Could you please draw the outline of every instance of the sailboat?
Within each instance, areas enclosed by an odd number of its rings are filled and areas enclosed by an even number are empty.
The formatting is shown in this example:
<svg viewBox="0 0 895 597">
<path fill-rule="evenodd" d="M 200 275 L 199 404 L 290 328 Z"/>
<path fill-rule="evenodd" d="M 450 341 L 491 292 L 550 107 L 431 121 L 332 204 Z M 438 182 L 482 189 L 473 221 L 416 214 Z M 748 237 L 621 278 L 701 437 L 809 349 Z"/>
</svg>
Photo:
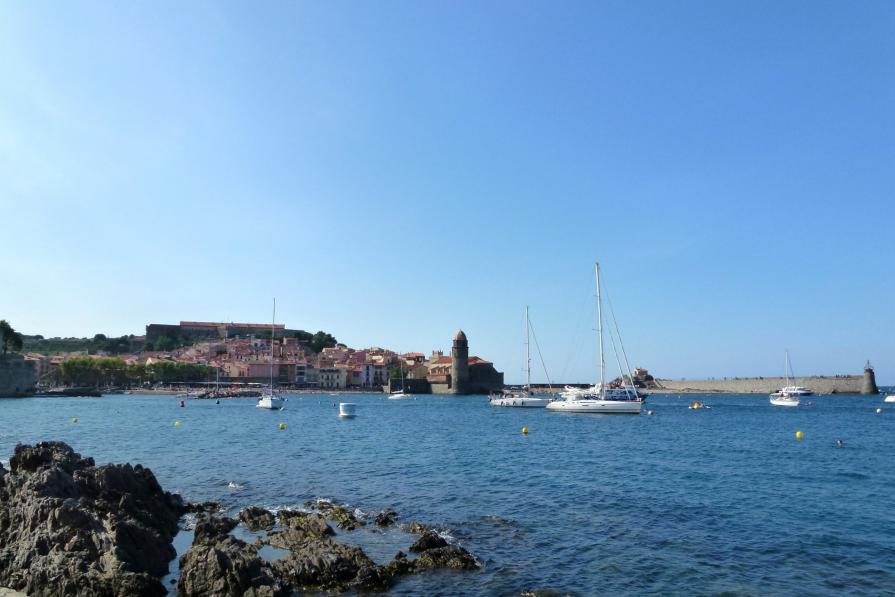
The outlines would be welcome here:
<svg viewBox="0 0 895 597">
<path fill-rule="evenodd" d="M 390 393 L 388 399 L 392 400 L 407 399 L 413 396 L 405 391 L 404 363 L 404 358 L 399 356 L 399 360 L 401 375 L 401 387 L 400 389 Z"/>
<path fill-rule="evenodd" d="M 279 393 L 274 391 L 273 382 L 275 324 L 276 303 L 274 298 L 273 309 L 273 315 L 271 332 L 270 369 L 270 379 L 268 388 L 263 389 L 260 397 L 255 407 L 272 410 L 280 410 L 284 407 L 285 399 Z"/>
<path fill-rule="evenodd" d="M 551 411 L 581 413 L 632 414 L 640 414 L 645 395 L 639 393 L 635 387 L 626 383 L 624 374 L 620 385 L 607 386 L 605 379 L 605 368 L 601 290 L 600 264 L 595 263 L 596 299 L 599 345 L 600 373 L 600 384 L 585 388 L 566 387 L 560 399 L 549 403 L 546 408 Z M 633 380 L 625 355 L 625 362 L 628 372 L 628 379 Z"/>
<path fill-rule="evenodd" d="M 790 378 L 792 371 L 788 350 L 785 353 L 785 366 L 784 370 L 785 378 L 785 383 L 784 387 L 770 395 L 770 404 L 775 406 L 794 407 L 799 406 L 800 403 L 799 396 L 810 396 L 814 394 L 810 389 L 803 387 L 794 385 L 790 385 Z"/>
<path fill-rule="evenodd" d="M 526 368 L 527 376 L 525 390 L 518 392 L 507 392 L 493 393 L 489 395 L 489 401 L 492 406 L 509 407 L 542 408 L 545 407 L 550 403 L 551 399 L 532 395 L 531 390 L 531 375 L 530 366 L 531 362 L 530 351 L 530 333 L 529 308 L 526 304 L 525 309 L 526 343 Z"/>
</svg>

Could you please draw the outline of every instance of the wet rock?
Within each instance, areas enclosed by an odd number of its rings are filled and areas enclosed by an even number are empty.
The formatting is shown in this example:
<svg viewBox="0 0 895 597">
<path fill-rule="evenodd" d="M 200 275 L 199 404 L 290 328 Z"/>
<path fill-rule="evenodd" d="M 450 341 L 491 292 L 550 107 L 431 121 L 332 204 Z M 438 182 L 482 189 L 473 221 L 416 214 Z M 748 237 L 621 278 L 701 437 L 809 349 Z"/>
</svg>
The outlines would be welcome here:
<svg viewBox="0 0 895 597">
<path fill-rule="evenodd" d="M 180 559 L 180 578 L 178 582 L 178 594 L 183 597 L 238 596 L 247 595 L 258 597 L 276 597 L 284 594 L 268 563 L 259 556 L 256 548 L 228 534 L 237 524 L 236 520 L 206 516 L 197 523 L 193 545 Z"/>
<path fill-rule="evenodd" d="M 388 527 L 394 525 L 397 517 L 397 513 L 392 509 L 388 509 L 379 513 L 375 518 L 374 522 L 377 526 L 382 527 Z"/>
<path fill-rule="evenodd" d="M 480 567 L 479 563 L 472 554 L 463 548 L 455 545 L 446 545 L 448 546 L 424 550 L 421 554 L 415 561 L 416 569 L 427 568 L 444 568 L 470 570 L 476 569 Z"/>
<path fill-rule="evenodd" d="M 290 590 L 297 591 L 319 590 L 334 591 L 345 590 L 358 583 L 357 576 L 362 569 L 376 567 L 375 563 L 358 547 L 346 545 L 329 538 L 312 538 L 277 544 L 289 549 L 290 555 L 273 563 L 273 569 L 277 575 Z M 270 544 L 275 545 L 273 536 Z"/>
<path fill-rule="evenodd" d="M 426 525 L 418 522 L 412 522 L 401 526 L 401 529 L 408 533 L 421 535 L 431 531 L 432 529 Z"/>
<path fill-rule="evenodd" d="M 320 537 L 333 535 L 334 531 L 327 523 L 325 518 L 320 513 L 309 513 L 287 510 L 281 510 L 278 514 L 280 522 L 289 529 L 302 532 L 309 537 Z"/>
<path fill-rule="evenodd" d="M 433 531 L 426 531 L 409 549 L 413 552 L 423 552 L 432 549 L 446 547 L 448 544 L 446 540 Z"/>
<path fill-rule="evenodd" d="M 317 509 L 320 513 L 328 519 L 336 522 L 338 527 L 344 530 L 353 530 L 359 526 L 365 526 L 366 522 L 358 519 L 355 515 L 344 507 L 339 505 L 335 505 L 327 501 L 319 500 L 315 502 L 306 502 L 307 506 Z"/>
<path fill-rule="evenodd" d="M 225 539 L 238 523 L 235 519 L 226 517 L 219 517 L 208 514 L 198 517 L 195 527 L 193 545 L 200 544 L 205 544 L 212 545 Z"/>
<path fill-rule="evenodd" d="M 208 502 L 194 503 L 187 503 L 185 507 L 185 512 L 190 513 L 218 513 L 224 511 L 223 507 L 219 502 L 213 501 L 206 501 Z"/>
<path fill-rule="evenodd" d="M 413 560 L 408 560 L 405 553 L 400 550 L 394 557 L 394 559 L 385 566 L 388 573 L 393 577 L 414 573 L 415 569 L 415 564 Z"/>
<path fill-rule="evenodd" d="M 270 530 L 274 527 L 275 519 L 274 514 L 263 508 L 252 506 L 240 511 L 239 518 L 251 531 Z"/>
<path fill-rule="evenodd" d="M 164 595 L 167 591 L 159 579 L 167 573 L 168 563 L 176 554 L 171 544 L 184 506 L 180 497 L 163 491 L 150 470 L 141 466 L 110 464 L 97 467 L 93 459 L 82 457 L 63 442 L 43 442 L 32 446 L 18 445 L 10 461 L 10 470 L 0 472 L 0 585 L 35 595 Z"/>
</svg>

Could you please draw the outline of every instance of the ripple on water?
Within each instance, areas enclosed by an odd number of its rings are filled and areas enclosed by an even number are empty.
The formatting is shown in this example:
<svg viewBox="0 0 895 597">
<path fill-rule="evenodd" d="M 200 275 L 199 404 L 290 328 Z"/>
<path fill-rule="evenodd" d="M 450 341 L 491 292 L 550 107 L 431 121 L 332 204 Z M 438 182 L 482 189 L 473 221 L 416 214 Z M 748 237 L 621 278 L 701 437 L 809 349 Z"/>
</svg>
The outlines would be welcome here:
<svg viewBox="0 0 895 597">
<path fill-rule="evenodd" d="M 328 495 L 367 517 L 388 507 L 399 512 L 398 523 L 417 521 L 430 524 L 486 561 L 485 570 L 467 574 L 434 573 L 402 579 L 393 595 L 437 594 L 446 590 L 458 595 L 509 594 L 540 588 L 583 595 L 665 593 L 731 594 L 828 593 L 881 594 L 895 586 L 895 522 L 890 509 L 895 477 L 894 418 L 875 416 L 873 397 L 817 397 L 814 407 L 782 413 L 760 398 L 745 396 L 705 396 L 712 410 L 688 411 L 686 398 L 651 396 L 654 417 L 561 416 L 544 411 L 492 410 L 484 397 L 392 401 L 372 396 L 353 396 L 359 416 L 346 425 L 329 398 L 299 396 L 281 413 L 258 412 L 252 399 L 229 399 L 218 405 L 196 400 L 181 409 L 174 398 L 131 396 L 74 399 L 52 398 L 1 401 L 0 456 L 8 458 L 16 443 L 60 438 L 100 463 L 131 461 L 151 467 L 164 487 L 194 501 L 216 500 L 235 513 L 244 506 L 303 508 L 305 501 Z M 339 533 L 344 540 L 367 541 L 376 561 L 386 561 L 413 542 L 402 531 L 366 528 L 360 533 Z M 806 440 L 795 442 L 794 430 L 805 430 Z M 524 439 L 520 427 L 533 430 Z"/>
</svg>

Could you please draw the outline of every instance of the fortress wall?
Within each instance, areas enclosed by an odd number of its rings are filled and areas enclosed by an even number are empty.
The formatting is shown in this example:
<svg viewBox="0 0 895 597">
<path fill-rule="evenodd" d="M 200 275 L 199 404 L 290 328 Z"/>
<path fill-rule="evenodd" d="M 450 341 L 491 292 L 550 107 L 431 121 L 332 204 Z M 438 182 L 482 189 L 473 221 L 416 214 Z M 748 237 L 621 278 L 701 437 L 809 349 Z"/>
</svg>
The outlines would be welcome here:
<svg viewBox="0 0 895 597">
<path fill-rule="evenodd" d="M 34 390 L 36 382 L 36 369 L 33 362 L 24 360 L 20 355 L 7 355 L 5 356 L 0 356 L 0 396 L 17 396 L 32 393 Z"/>
<path fill-rule="evenodd" d="M 777 390 L 785 385 L 785 379 L 781 377 L 763 377 L 720 380 L 656 380 L 660 387 L 671 391 L 688 392 L 738 393 L 751 393 L 768 394 Z M 791 381 L 790 385 L 804 386 L 819 394 L 847 393 L 852 394 L 860 394 L 863 382 L 863 376 L 842 376 L 838 377 L 814 376 L 812 377 L 799 377 Z"/>
</svg>

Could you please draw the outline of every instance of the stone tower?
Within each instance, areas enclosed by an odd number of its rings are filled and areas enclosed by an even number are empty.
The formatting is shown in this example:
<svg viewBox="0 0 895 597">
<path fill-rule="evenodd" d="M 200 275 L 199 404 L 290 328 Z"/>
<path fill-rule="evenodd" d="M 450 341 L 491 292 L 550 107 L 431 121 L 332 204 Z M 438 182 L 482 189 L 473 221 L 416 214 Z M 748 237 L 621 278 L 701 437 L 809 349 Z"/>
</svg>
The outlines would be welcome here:
<svg viewBox="0 0 895 597">
<path fill-rule="evenodd" d="M 878 394 L 879 391 L 875 381 L 875 373 L 868 359 L 864 371 L 863 386 L 862 384 L 861 394 Z"/>
<path fill-rule="evenodd" d="M 466 335 L 462 330 L 458 330 L 454 337 L 451 355 L 452 356 L 451 371 L 451 394 L 461 394 L 465 393 L 468 385 L 469 377 L 468 354 L 468 343 Z"/>
</svg>

